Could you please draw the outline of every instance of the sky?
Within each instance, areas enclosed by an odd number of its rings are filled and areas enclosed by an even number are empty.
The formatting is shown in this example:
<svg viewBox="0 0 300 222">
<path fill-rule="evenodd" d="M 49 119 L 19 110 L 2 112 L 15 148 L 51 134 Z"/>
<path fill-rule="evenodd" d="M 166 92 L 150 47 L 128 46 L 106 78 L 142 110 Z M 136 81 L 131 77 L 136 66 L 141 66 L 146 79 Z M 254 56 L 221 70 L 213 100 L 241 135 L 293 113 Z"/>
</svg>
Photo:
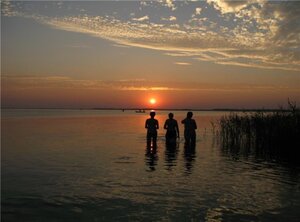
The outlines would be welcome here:
<svg viewBox="0 0 300 222">
<path fill-rule="evenodd" d="M 287 105 L 288 100 L 300 103 L 300 1 L 274 1 L 258 0 L 236 1 L 212 0 L 174 1 L 170 0 L 162 1 L 11 1 L 3 0 L 1 4 L 1 106 L 6 108 L 172 108 L 206 109 L 219 108 L 276 108 Z M 149 102 L 152 97 L 157 101 L 154 105 Z"/>
</svg>

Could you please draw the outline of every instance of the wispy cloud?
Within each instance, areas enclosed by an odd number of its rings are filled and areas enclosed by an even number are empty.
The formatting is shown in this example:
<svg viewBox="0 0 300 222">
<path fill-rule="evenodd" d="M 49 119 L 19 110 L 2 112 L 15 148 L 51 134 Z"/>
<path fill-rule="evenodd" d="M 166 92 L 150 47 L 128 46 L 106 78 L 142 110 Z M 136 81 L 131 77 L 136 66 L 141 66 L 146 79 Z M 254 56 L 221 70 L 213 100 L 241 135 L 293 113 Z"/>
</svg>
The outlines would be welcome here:
<svg viewBox="0 0 300 222">
<path fill-rule="evenodd" d="M 164 21 L 175 21 L 178 19 L 174 16 L 171 16 L 166 18 L 164 17 L 161 19 Z"/>
<path fill-rule="evenodd" d="M 299 88 L 296 83 L 294 86 L 281 84 L 280 86 L 275 85 L 257 84 L 217 84 L 193 82 L 165 82 L 151 81 L 143 79 L 133 79 L 109 81 L 95 80 L 76 79 L 64 76 L 3 76 L 2 79 L 4 88 L 3 91 L 17 89 L 17 90 L 36 89 L 61 89 L 68 90 L 66 89 L 81 90 L 108 90 L 131 91 L 150 91 L 148 90 L 157 91 L 200 91 L 229 92 L 250 91 L 254 90 L 273 91 L 283 90 L 287 91 L 300 92 Z"/>
<path fill-rule="evenodd" d="M 146 16 L 143 16 L 139 18 L 132 18 L 133 21 L 144 21 L 149 20 L 149 16 L 148 15 L 144 15 Z"/>
<path fill-rule="evenodd" d="M 117 45 L 140 47 L 165 51 L 167 55 L 193 58 L 199 60 L 212 62 L 217 64 L 249 67 L 254 68 L 273 69 L 295 71 L 300 71 L 300 28 L 299 24 L 300 14 L 299 2 L 278 2 L 274 3 L 263 0 L 235 1 L 223 1 L 207 0 L 207 5 L 212 7 L 223 21 L 219 23 L 208 17 L 203 17 L 206 8 L 197 6 L 189 20 L 175 24 L 178 20 L 176 14 L 167 17 L 162 15 L 163 20 L 168 20 L 173 22 L 155 23 L 151 21 L 148 15 L 124 20 L 111 16 L 78 15 L 70 16 L 48 16 L 38 13 L 22 12 L 22 7 L 15 7 L 14 3 L 2 2 L 2 13 L 7 16 L 21 16 L 34 19 L 39 22 L 58 29 L 88 34 L 112 41 Z M 160 4 L 177 12 L 175 2 L 169 0 L 160 2 Z M 197 13 L 198 17 L 191 17 Z M 151 1 L 145 4 L 150 5 Z"/>
<path fill-rule="evenodd" d="M 181 65 L 186 66 L 191 65 L 191 63 L 183 62 L 175 62 L 176 65 Z"/>
</svg>

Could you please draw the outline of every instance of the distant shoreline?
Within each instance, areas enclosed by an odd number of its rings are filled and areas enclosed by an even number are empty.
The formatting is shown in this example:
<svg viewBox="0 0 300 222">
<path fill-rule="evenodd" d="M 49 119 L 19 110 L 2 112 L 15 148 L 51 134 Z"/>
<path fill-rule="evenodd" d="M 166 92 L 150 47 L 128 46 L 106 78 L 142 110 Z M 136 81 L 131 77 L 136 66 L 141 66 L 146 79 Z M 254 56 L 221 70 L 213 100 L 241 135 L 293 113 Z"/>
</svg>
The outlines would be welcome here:
<svg viewBox="0 0 300 222">
<path fill-rule="evenodd" d="M 158 111 L 207 111 L 214 112 L 212 111 L 219 112 L 271 112 L 282 111 L 287 112 L 290 110 L 286 109 L 262 109 L 264 108 L 258 109 L 245 109 L 239 108 L 241 109 L 235 108 L 234 109 L 228 108 L 223 108 L 205 109 L 193 108 L 195 109 L 189 108 L 158 108 L 154 109 L 148 108 L 29 108 L 9 107 L 1 107 L 1 110 L 16 109 L 23 109 L 28 110 L 32 109 L 39 110 L 112 110 L 129 111 L 142 110 L 149 111 L 153 110 Z"/>
</svg>

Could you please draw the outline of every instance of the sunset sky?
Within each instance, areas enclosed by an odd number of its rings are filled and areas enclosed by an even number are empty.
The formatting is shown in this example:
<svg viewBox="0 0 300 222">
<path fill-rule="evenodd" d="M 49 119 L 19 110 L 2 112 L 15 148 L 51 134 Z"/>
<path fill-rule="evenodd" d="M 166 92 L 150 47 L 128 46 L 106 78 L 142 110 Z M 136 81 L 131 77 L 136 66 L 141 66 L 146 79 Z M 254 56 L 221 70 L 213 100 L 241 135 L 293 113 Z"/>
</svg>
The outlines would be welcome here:
<svg viewBox="0 0 300 222">
<path fill-rule="evenodd" d="M 1 87 L 2 107 L 33 108 L 77 108 L 110 107 L 131 108 L 135 107 L 166 108 L 276 108 L 281 105 L 286 105 L 288 98 L 300 104 L 300 1 L 268 1 L 264 0 L 232 1 L 215 0 L 197 1 L 166 1 L 1 1 Z M 156 99 L 156 104 L 150 104 L 151 97 Z"/>
</svg>

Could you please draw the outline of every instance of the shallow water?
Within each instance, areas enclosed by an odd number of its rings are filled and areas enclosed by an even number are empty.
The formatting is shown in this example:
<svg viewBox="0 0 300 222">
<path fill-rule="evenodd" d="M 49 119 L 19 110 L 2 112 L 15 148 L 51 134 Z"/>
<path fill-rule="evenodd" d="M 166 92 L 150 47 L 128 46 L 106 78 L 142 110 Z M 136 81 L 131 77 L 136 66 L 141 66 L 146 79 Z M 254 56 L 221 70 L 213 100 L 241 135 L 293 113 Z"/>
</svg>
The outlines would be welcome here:
<svg viewBox="0 0 300 222">
<path fill-rule="evenodd" d="M 146 148 L 144 123 L 149 114 L 137 114 L 132 111 L 68 110 L 2 110 L 2 221 L 298 221 L 300 216 L 300 169 L 275 162 L 268 162 L 249 156 L 232 157 L 220 149 L 212 131 L 211 123 L 224 113 L 217 112 L 193 112 L 198 125 L 196 150 L 185 149 L 182 137 L 174 150 L 165 147 L 163 124 L 168 112 L 158 112 L 157 118 L 160 123 L 157 152 Z M 185 117 L 185 112 L 174 112 L 175 118 L 179 121 Z M 181 136 L 184 131 L 180 123 Z"/>
</svg>

